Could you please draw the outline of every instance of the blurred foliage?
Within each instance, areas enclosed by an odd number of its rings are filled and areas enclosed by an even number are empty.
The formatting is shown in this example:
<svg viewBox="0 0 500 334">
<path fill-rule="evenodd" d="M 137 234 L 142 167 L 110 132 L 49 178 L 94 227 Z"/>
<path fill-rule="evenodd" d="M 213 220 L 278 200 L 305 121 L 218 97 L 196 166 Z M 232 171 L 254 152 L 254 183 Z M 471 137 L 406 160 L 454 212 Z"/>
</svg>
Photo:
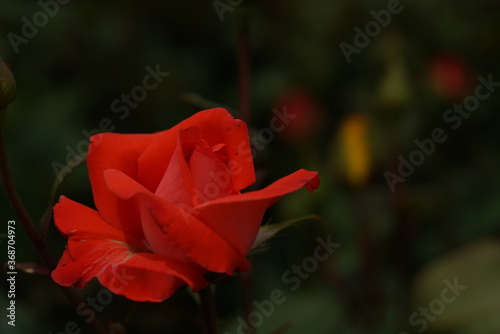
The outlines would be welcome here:
<svg viewBox="0 0 500 334">
<path fill-rule="evenodd" d="M 267 300 L 274 289 L 285 291 L 286 299 L 263 323 L 258 333 L 270 333 L 283 327 L 286 333 L 418 333 L 409 317 L 442 296 L 443 281 L 455 279 L 469 287 L 425 328 L 426 333 L 488 334 L 500 332 L 498 319 L 500 210 L 500 112 L 500 91 L 493 92 L 455 131 L 442 118 L 447 110 L 475 93 L 479 76 L 500 82 L 499 3 L 493 0 L 463 1 L 402 1 L 403 10 L 348 62 L 339 46 L 343 42 L 354 45 L 355 27 L 362 29 L 375 17 L 369 12 L 386 9 L 389 1 L 337 1 L 319 0 L 269 1 L 245 0 L 232 11 L 224 12 L 222 22 L 211 1 L 69 1 L 15 53 L 8 34 L 22 35 L 23 25 L 42 9 L 38 1 L 7 0 L 0 2 L 0 55 L 14 72 L 19 94 L 10 109 L 5 133 L 13 175 L 21 197 L 36 222 L 43 216 L 55 175 L 53 162 L 65 163 L 70 151 L 86 151 L 86 132 L 99 131 L 101 119 L 109 118 L 115 132 L 130 133 L 162 131 L 208 105 L 225 105 L 238 117 L 237 61 L 236 56 L 237 32 L 244 16 L 250 18 L 252 135 L 269 126 L 275 108 L 297 115 L 284 132 L 276 135 L 257 155 L 258 188 L 301 167 L 321 172 L 322 185 L 313 197 L 304 191 L 288 195 L 265 216 L 276 223 L 314 213 L 323 217 L 323 222 L 301 223 L 282 232 L 267 244 L 267 250 L 252 256 L 253 295 L 256 301 Z M 60 333 L 68 321 L 75 321 L 87 332 L 91 332 L 48 277 L 20 273 L 17 277 L 17 327 L 12 329 L 1 316 L 0 333 Z M 202 324 L 196 300 L 184 289 L 172 298 L 160 304 L 134 304 L 117 295 L 99 314 L 102 319 L 125 323 L 129 333 L 200 333 Z M 319 237 L 329 236 L 342 246 L 293 292 L 281 275 L 313 254 Z M 447 138 L 392 192 L 383 173 L 397 173 L 400 155 L 406 159 L 418 148 L 414 141 L 430 138 L 435 128 L 443 128 Z M 217 303 L 222 329 L 235 334 L 242 311 L 241 281 L 235 279 L 217 285 Z M 147 66 L 156 67 L 171 74 L 125 117 L 113 111 L 112 102 L 142 83 Z M 87 172 L 83 165 L 62 185 L 62 194 L 93 207 Z M 17 236 L 17 262 L 40 261 L 19 226 Z M 61 255 L 65 242 L 52 225 L 47 240 L 55 259 Z M 15 217 L 1 191 L 1 226 Z M 84 298 L 96 296 L 101 287 L 96 281 L 78 293 Z M 2 278 L 1 309 L 6 303 L 6 281 Z"/>
</svg>

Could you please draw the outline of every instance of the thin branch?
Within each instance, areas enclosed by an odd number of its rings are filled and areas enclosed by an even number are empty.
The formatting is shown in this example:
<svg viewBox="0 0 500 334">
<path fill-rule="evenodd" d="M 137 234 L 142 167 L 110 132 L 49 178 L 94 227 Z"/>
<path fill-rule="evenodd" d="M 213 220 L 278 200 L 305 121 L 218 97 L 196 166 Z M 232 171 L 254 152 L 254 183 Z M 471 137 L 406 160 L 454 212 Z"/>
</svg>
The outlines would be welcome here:
<svg viewBox="0 0 500 334">
<path fill-rule="evenodd" d="M 250 316 L 250 315 L 254 309 L 253 298 L 253 282 L 252 275 L 250 271 L 241 274 L 240 278 L 241 284 L 242 295 L 243 303 L 243 310 L 244 318 L 247 322 Z M 250 329 L 250 333 L 256 334 L 256 328 L 248 321 L 248 325 Z"/>
<path fill-rule="evenodd" d="M 37 251 L 45 266 L 53 270 L 55 267 L 54 263 L 49 253 L 45 243 L 23 205 L 15 188 L 11 175 L 5 148 L 3 133 L 0 133 L 0 171 L 2 178 L 8 197 L 10 203 L 29 239 Z M 58 285 L 57 285 L 69 301 L 76 307 L 83 303 L 81 299 L 75 291 L 70 288 Z M 95 317 L 90 324 L 98 334 L 108 334 L 103 324 Z M 82 310 L 87 310 L 85 303 Z"/>
<path fill-rule="evenodd" d="M 201 302 L 201 306 L 204 318 L 205 324 L 205 334 L 217 334 L 217 319 L 215 307 L 215 301 L 213 295 L 210 284 L 208 287 L 199 291 L 200 298 Z"/>
<path fill-rule="evenodd" d="M 77 168 L 85 162 L 87 157 L 87 153 L 79 155 L 75 158 L 71 159 L 68 163 L 57 175 L 50 193 L 49 196 L 48 206 L 41 220 L 40 227 L 40 235 L 43 241 L 45 242 L 49 227 L 53 219 L 53 207 L 57 199 L 57 195 L 63 183 L 64 183 L 68 176 L 72 174 L 75 170 Z"/>
<path fill-rule="evenodd" d="M 238 33 L 238 47 L 237 51 L 238 63 L 239 98 L 239 109 L 241 117 L 248 125 L 251 121 L 250 112 L 250 75 L 249 52 L 249 31 L 247 22 L 244 22 L 241 27 Z"/>
<path fill-rule="evenodd" d="M 9 201 L 20 222 L 27 234 L 30 241 L 33 245 L 46 265 L 53 270 L 54 264 L 48 252 L 44 242 L 38 233 L 30 217 L 26 211 L 18 195 L 13 183 L 7 159 L 3 134 L 0 134 L 0 170 Z"/>
</svg>

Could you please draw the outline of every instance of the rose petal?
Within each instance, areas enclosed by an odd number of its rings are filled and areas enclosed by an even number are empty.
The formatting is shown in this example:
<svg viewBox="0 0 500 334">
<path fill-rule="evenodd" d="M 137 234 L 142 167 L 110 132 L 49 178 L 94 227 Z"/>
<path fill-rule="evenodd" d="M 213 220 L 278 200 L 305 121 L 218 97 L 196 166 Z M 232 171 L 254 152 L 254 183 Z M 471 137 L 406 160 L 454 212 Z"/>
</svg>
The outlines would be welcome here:
<svg viewBox="0 0 500 334">
<path fill-rule="evenodd" d="M 138 161 L 138 181 L 148 189 L 153 192 L 156 190 L 167 168 L 171 158 L 176 148 L 176 143 L 178 136 L 180 130 L 192 127 L 197 127 L 200 131 L 201 137 L 207 142 L 210 147 L 220 144 L 225 144 L 228 156 L 230 168 L 235 171 L 233 178 L 234 186 L 236 190 L 244 189 L 255 182 L 255 176 L 247 126 L 243 121 L 234 119 L 225 109 L 217 108 L 202 111 L 183 121 L 169 130 L 161 132 L 161 137 L 146 149 Z"/>
<path fill-rule="evenodd" d="M 89 146 L 88 163 L 88 168 L 95 204 L 100 214 L 106 222 L 126 232 L 139 239 L 142 237 L 142 229 L 139 223 L 138 213 L 131 209 L 130 203 L 125 203 L 112 196 L 106 186 L 103 175 L 103 171 L 111 168 L 116 169 L 135 179 L 137 178 L 137 160 L 139 157 L 154 140 L 160 136 L 159 134 L 127 134 L 103 133 L 91 137 L 91 145 Z"/>
<path fill-rule="evenodd" d="M 207 201 L 237 193 L 234 189 L 230 174 L 226 166 L 216 156 L 210 149 L 199 146 L 197 146 L 194 151 L 190 159 L 189 164 L 193 184 L 196 189 L 194 204 L 198 205 Z"/>
<path fill-rule="evenodd" d="M 126 245 L 106 240 L 83 241 L 74 242 L 72 252 L 65 251 L 58 266 L 52 273 L 52 278 L 59 284 L 65 286 L 73 285 L 77 288 L 83 288 L 92 278 L 97 277 L 103 286 L 116 293 L 135 301 L 148 301 L 159 302 L 168 298 L 180 287 L 187 284 L 196 292 L 207 285 L 206 280 L 196 269 L 179 261 L 155 254 L 141 253 L 131 253 Z"/>
<path fill-rule="evenodd" d="M 131 254 L 131 249 L 138 250 L 145 249 L 139 241 L 122 231 L 106 223 L 98 212 L 61 195 L 59 203 L 54 207 L 54 215 L 55 225 L 62 234 L 69 238 L 67 247 L 56 269 L 52 274 L 53 279 L 61 285 L 75 285 L 80 288 L 96 275 L 99 270 L 112 263 L 119 263 Z"/>
<path fill-rule="evenodd" d="M 77 288 L 83 288 L 91 279 L 110 266 L 122 263 L 128 257 L 132 255 L 132 253 L 126 244 L 107 240 L 84 240 L 72 238 L 68 241 L 68 245 L 57 267 L 51 274 L 54 281 L 63 286 L 69 286 L 73 285 Z"/>
<path fill-rule="evenodd" d="M 138 253 L 131 257 L 119 265 L 110 267 L 105 271 L 99 274 L 98 278 L 101 283 L 113 292 L 124 296 L 131 300 L 143 302 L 147 301 L 154 302 L 160 302 L 168 298 L 180 287 L 187 284 L 196 292 L 207 286 L 207 282 L 203 276 L 194 268 L 179 261 L 155 254 Z"/>
<path fill-rule="evenodd" d="M 66 237 L 73 235 L 78 235 L 82 238 L 93 239 L 110 239 L 126 243 L 140 250 L 145 250 L 141 240 L 137 239 L 121 230 L 118 229 L 104 221 L 100 214 L 96 211 L 72 200 L 62 195 L 54 208 L 54 219 L 55 225 L 60 232 Z"/>
<path fill-rule="evenodd" d="M 117 197 L 121 201 L 133 202 L 134 208 L 139 214 L 139 221 L 142 227 L 145 238 L 153 253 L 171 257 L 175 259 L 188 261 L 190 259 L 173 244 L 156 223 L 151 221 L 149 214 L 142 214 L 146 209 L 143 198 L 137 195 L 141 194 L 147 197 L 156 197 L 150 191 L 124 174 L 120 171 L 110 169 L 104 172 L 105 179 L 109 188 L 112 193 L 111 196 Z"/>
<path fill-rule="evenodd" d="M 190 170 L 185 158 L 185 150 L 189 147 L 194 148 L 197 142 L 201 140 L 198 129 L 193 127 L 179 132 L 176 149 L 173 154 L 169 164 L 162 179 L 155 192 L 155 194 L 169 202 L 180 206 L 189 208 L 193 207 L 194 187 Z"/>
<path fill-rule="evenodd" d="M 115 170 L 107 170 L 105 174 L 106 181 L 110 190 L 121 199 L 128 200 L 137 197 L 141 198 L 143 204 L 148 210 L 144 212 L 141 220 L 143 224 L 145 235 L 156 232 L 158 227 L 163 231 L 164 240 L 168 240 L 167 247 L 173 245 L 189 256 L 195 262 L 210 271 L 231 274 L 237 268 L 243 271 L 249 269 L 248 262 L 244 255 L 232 243 L 215 233 L 202 222 L 181 208 L 172 204 L 153 194 L 135 181 L 119 171 Z M 160 254 L 165 251 L 170 252 L 164 249 L 165 245 L 157 243 L 157 239 L 147 238 L 148 242 L 155 253 Z"/>
<path fill-rule="evenodd" d="M 319 185 L 319 178 L 317 172 L 311 172 L 302 169 L 275 182 L 264 189 L 220 198 L 203 204 L 194 208 L 191 214 L 203 222 L 216 233 L 225 239 L 231 241 L 244 255 L 249 251 L 257 235 L 265 210 L 283 196 L 304 187 L 311 191 L 315 190 Z"/>
<path fill-rule="evenodd" d="M 54 281 L 61 285 L 82 288 L 93 278 L 97 276 L 102 284 L 114 292 L 136 301 L 160 301 L 166 299 L 179 287 L 187 283 L 196 291 L 206 286 L 206 281 L 196 268 L 182 263 L 174 259 L 155 254 L 141 253 L 147 249 L 130 236 L 106 223 L 96 211 L 62 196 L 55 208 L 55 219 L 57 228 L 65 235 L 69 237 L 68 244 L 61 258 L 57 267 L 51 274 Z"/>
<path fill-rule="evenodd" d="M 231 242 L 214 232 L 201 221 L 192 215 L 188 214 L 179 208 L 170 206 L 167 202 L 155 200 L 148 205 L 151 217 L 154 221 L 176 246 L 184 252 L 198 264 L 210 271 L 232 275 L 235 270 L 245 271 L 249 269 L 249 265 L 244 253 L 240 252 Z"/>
</svg>

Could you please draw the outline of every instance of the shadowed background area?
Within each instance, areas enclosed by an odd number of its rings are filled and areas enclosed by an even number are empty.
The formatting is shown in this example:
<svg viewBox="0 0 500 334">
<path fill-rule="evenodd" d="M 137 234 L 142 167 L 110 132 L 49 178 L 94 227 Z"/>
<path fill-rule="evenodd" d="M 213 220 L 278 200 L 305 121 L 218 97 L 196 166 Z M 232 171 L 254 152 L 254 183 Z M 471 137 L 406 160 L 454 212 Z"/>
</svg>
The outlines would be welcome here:
<svg viewBox="0 0 500 334">
<path fill-rule="evenodd" d="M 265 220 L 275 223 L 311 214 L 319 214 L 324 220 L 302 222 L 282 232 L 261 251 L 251 255 L 252 274 L 216 285 L 216 294 L 221 333 L 245 333 L 243 300 L 258 307 L 250 320 L 260 333 L 378 333 L 382 334 L 421 333 L 487 334 L 500 332 L 500 155 L 499 108 L 500 96 L 499 2 L 491 0 L 465 1 L 329 1 L 325 0 L 263 1 L 119 1 L 7 0 L 0 2 L 0 55 L 16 75 L 19 95 L 10 108 L 5 138 L 14 180 L 30 214 L 37 223 L 48 206 L 48 194 L 59 170 L 73 157 L 87 151 L 89 136 L 98 132 L 147 133 L 164 130 L 200 110 L 223 105 L 239 118 L 237 42 L 238 30 L 248 24 L 250 53 L 251 133 L 258 179 L 255 190 L 300 168 L 319 171 L 322 185 L 313 196 L 303 190 L 285 197 L 267 212 Z M 202 333 L 202 320 L 195 296 L 184 288 L 170 299 L 160 304 L 133 303 L 119 296 L 109 297 L 95 280 L 79 293 L 103 321 L 123 323 L 129 333 Z M 66 301 L 49 276 L 18 273 L 16 284 L 16 328 L 7 325 L 5 314 L 8 285 L 1 275 L 1 333 L 72 333 L 65 326 L 73 320 L 84 333 L 91 332 L 86 323 L 92 314 L 80 314 Z M 71 175 L 61 189 L 61 193 L 92 208 L 94 204 L 84 164 Z M 4 191 L 0 192 L 0 251 L 2 263 L 7 262 L 6 221 L 15 218 Z M 16 237 L 18 262 L 40 262 L 19 224 Z M 47 240 L 53 258 L 59 259 L 66 241 L 51 225 Z M 317 256 L 316 248 L 329 242 L 340 244 L 333 250 Z"/>
</svg>

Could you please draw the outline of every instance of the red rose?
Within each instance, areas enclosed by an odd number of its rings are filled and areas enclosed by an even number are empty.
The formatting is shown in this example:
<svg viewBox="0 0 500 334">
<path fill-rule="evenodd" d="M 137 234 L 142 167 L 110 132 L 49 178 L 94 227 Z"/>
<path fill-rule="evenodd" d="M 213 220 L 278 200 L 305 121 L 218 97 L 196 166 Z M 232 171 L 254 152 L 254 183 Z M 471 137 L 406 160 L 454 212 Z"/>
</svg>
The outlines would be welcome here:
<svg viewBox="0 0 500 334">
<path fill-rule="evenodd" d="M 95 277 L 111 291 L 136 301 L 162 301 L 168 298 L 180 287 L 186 284 L 196 291 L 206 286 L 207 282 L 203 275 L 210 271 L 232 275 L 235 270 L 244 271 L 250 269 L 246 256 L 257 235 L 265 210 L 282 196 L 305 186 L 311 192 L 319 186 L 319 179 L 316 172 L 300 170 L 277 181 L 264 189 L 245 193 L 240 191 L 253 183 L 255 178 L 247 128 L 243 121 L 234 119 L 225 109 L 213 109 L 200 112 L 168 130 L 152 134 L 124 134 L 104 133 L 92 137 L 88 157 L 88 168 L 97 211 L 62 196 L 54 210 L 55 223 L 60 232 L 70 240 L 57 267 L 52 273 L 52 278 L 61 285 L 80 288 Z"/>
</svg>

